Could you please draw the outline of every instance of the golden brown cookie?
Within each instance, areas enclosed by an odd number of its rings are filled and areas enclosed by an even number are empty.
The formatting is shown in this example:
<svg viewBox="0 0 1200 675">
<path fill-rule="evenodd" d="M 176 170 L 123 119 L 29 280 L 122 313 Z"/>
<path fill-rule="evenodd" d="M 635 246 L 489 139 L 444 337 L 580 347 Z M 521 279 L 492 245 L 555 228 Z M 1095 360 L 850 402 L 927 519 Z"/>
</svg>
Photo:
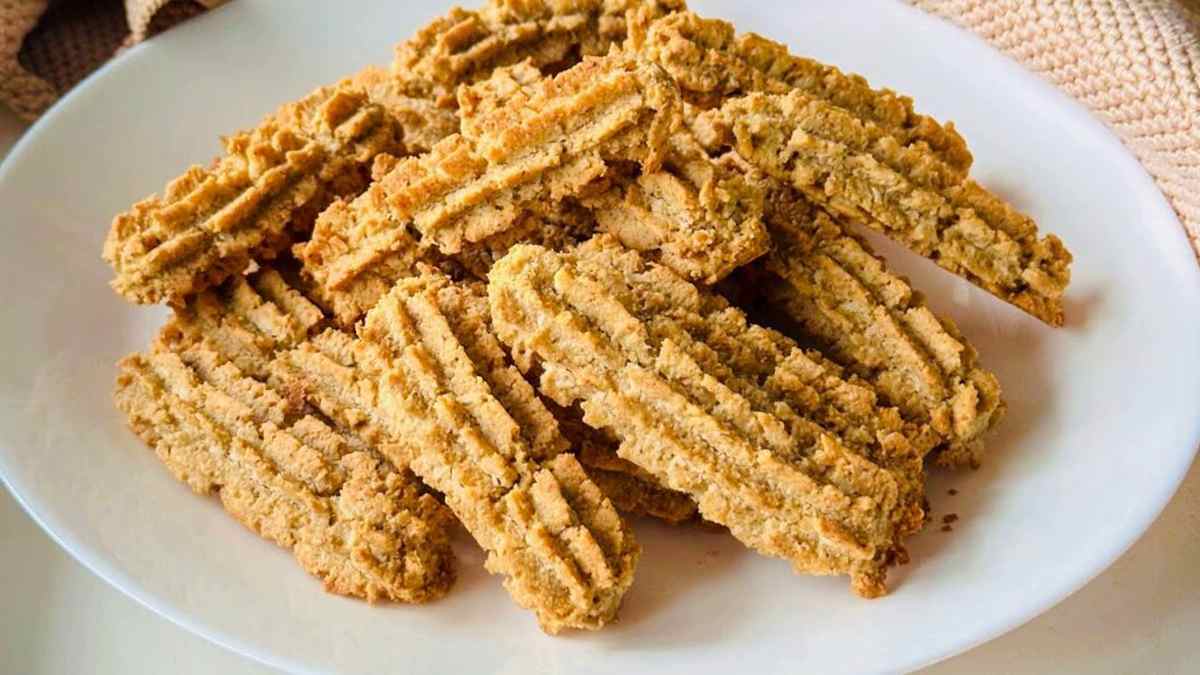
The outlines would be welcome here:
<svg viewBox="0 0 1200 675">
<path fill-rule="evenodd" d="M 616 454 L 620 442 L 610 434 L 590 427 L 583 422 L 581 413 L 575 410 L 567 410 L 549 402 L 548 407 L 555 416 L 563 433 L 579 461 L 591 479 L 622 513 L 649 516 L 673 524 L 695 520 L 697 509 L 695 502 L 686 494 L 663 487 L 653 475 Z"/>
<path fill-rule="evenodd" d="M 284 276 L 293 276 L 283 263 L 261 269 L 250 275 L 236 275 L 217 287 L 196 295 L 183 305 L 175 308 L 172 317 L 160 333 L 159 339 L 173 349 L 180 344 L 203 343 L 251 377 L 261 380 L 268 378 L 270 362 L 278 351 L 296 346 L 327 324 L 321 309 L 309 299 L 298 285 Z"/>
<path fill-rule="evenodd" d="M 883 129 L 902 146 L 923 147 L 964 179 L 973 161 L 965 143 L 951 122 L 944 124 L 915 112 L 910 98 L 886 89 L 872 89 L 864 78 L 812 60 L 790 54 L 785 46 L 752 33 L 738 34 L 729 22 L 702 18 L 691 12 L 681 11 L 657 20 L 653 12 L 638 13 L 631 31 L 633 47 L 649 59 L 664 67 L 682 88 L 686 101 L 703 109 L 718 106 L 729 98 L 757 92 L 783 95 L 795 89 L 808 97 L 827 102 Z"/>
<path fill-rule="evenodd" d="M 455 578 L 447 533 L 452 521 L 445 508 L 424 490 L 410 472 L 395 467 L 351 437 L 344 436 L 271 387 L 252 378 L 205 343 L 175 334 L 143 354 L 134 354 L 121 361 L 115 400 L 134 432 L 151 446 L 173 475 L 200 494 L 216 494 L 227 511 L 254 532 L 290 550 L 305 569 L 322 580 L 328 591 L 364 599 L 422 602 L 443 596 Z"/>
<path fill-rule="evenodd" d="M 488 554 L 487 569 L 505 576 L 505 586 L 517 603 L 534 611 L 544 630 L 553 633 L 566 628 L 597 628 L 612 620 L 631 581 L 640 549 L 610 503 L 569 453 L 555 422 L 522 375 L 511 366 L 490 329 L 486 299 L 479 288 L 451 282 L 445 276 L 429 274 L 400 281 L 367 316 L 357 340 L 331 330 L 283 356 L 292 380 L 305 389 L 325 414 L 370 439 L 397 462 L 405 464 L 446 497 L 446 502 Z"/>
<path fill-rule="evenodd" d="M 413 91 L 408 78 L 387 69 L 372 66 L 366 68 L 353 76 L 352 83 L 364 90 L 371 101 L 380 105 L 398 122 L 402 130 L 401 139 L 404 154 L 413 155 L 427 152 L 440 140 L 459 131 L 459 120 L 454 110 L 439 105 L 425 94 Z"/>
<path fill-rule="evenodd" d="M 138 303 L 179 302 L 247 268 L 251 260 L 271 259 L 291 242 L 290 228 L 298 218 L 300 230 L 311 224 L 310 218 L 336 195 L 354 193 L 364 185 L 365 169 L 380 152 L 401 153 L 401 126 L 382 106 L 369 100 L 364 90 L 349 79 L 337 85 L 321 88 L 299 101 L 285 105 L 253 129 L 224 139 L 226 154 L 209 167 L 195 166 L 168 184 L 162 195 L 148 197 L 114 219 L 102 253 L 117 272 L 111 286 L 127 299 Z"/>
<path fill-rule="evenodd" d="M 791 186 L 826 209 L 884 233 L 945 268 L 1052 325 L 1063 325 L 1062 295 L 1069 281 L 1071 255 L 1055 235 L 1039 236 L 1037 225 L 998 197 L 945 164 L 924 145 L 903 146 L 889 131 L 818 98 L 796 90 L 780 95 L 753 94 L 725 102 L 717 115 L 728 132 L 727 142 L 747 162 L 772 177 Z"/>
<path fill-rule="evenodd" d="M 762 191 L 737 168 L 727 162 L 711 158 L 705 148 L 684 128 L 672 133 L 660 166 L 652 172 L 636 165 L 611 167 L 604 177 L 604 184 L 580 196 L 581 203 L 592 211 L 597 227 L 617 237 L 626 246 L 649 254 L 691 280 L 713 285 L 738 267 L 764 254 L 768 247 L 768 238 L 762 222 Z M 536 96 L 543 82 L 539 72 L 526 62 L 496 70 L 489 79 L 459 90 L 460 110 L 464 135 L 487 134 L 487 123 L 501 106 L 511 106 L 514 99 Z"/>
<path fill-rule="evenodd" d="M 847 378 L 832 364 L 802 350 L 781 334 L 748 324 L 743 314 L 715 295 L 697 287 L 603 235 L 572 251 L 560 253 L 534 246 L 516 246 L 492 270 L 488 289 L 495 329 L 523 368 L 541 367 L 540 391 L 563 407 L 580 401 L 589 425 L 607 430 L 621 440 L 619 455 L 651 473 L 665 485 L 694 497 L 704 518 L 729 527 L 734 536 L 760 552 L 789 559 L 798 571 L 819 574 L 850 574 L 855 591 L 864 596 L 882 595 L 887 567 L 903 556 L 901 538 L 923 523 L 922 449 L 912 444 L 925 433 L 904 424 L 896 410 L 877 406 L 872 389 Z"/>
<path fill-rule="evenodd" d="M 984 434 L 998 423 L 1006 409 L 995 375 L 979 366 L 978 355 L 949 319 L 935 315 L 904 279 L 890 272 L 861 240 L 798 193 L 781 187 L 768 199 L 767 220 L 776 247 L 762 265 L 779 279 L 763 285 L 770 310 L 777 311 L 815 341 L 827 355 L 874 385 L 885 401 L 898 407 L 906 417 L 927 425 L 941 436 L 936 456 L 938 463 L 950 466 L 978 466 Z"/>
<path fill-rule="evenodd" d="M 713 284 L 767 251 L 769 242 L 762 220 L 762 191 L 757 185 L 725 162 L 713 160 L 687 130 L 673 134 L 661 170 L 641 173 L 628 179 L 614 178 L 612 189 L 584 199 L 583 203 L 594 211 L 599 229 L 611 234 L 628 247 L 651 255 L 681 275 L 697 283 Z"/>
<path fill-rule="evenodd" d="M 453 9 L 446 15 L 435 20 L 397 47 L 393 70 L 397 76 L 410 82 L 410 89 L 423 90 L 429 98 L 444 106 L 453 105 L 458 86 L 486 79 L 498 68 L 524 62 L 543 74 L 552 74 L 573 66 L 586 56 L 605 56 L 613 46 L 621 45 L 626 36 L 626 13 L 636 8 L 648 20 L 683 7 L 683 0 L 488 0 L 480 10 Z"/>
<path fill-rule="evenodd" d="M 455 135 L 442 140 L 427 154 L 397 161 L 385 159 L 376 167 L 376 182 L 362 195 L 350 202 L 336 202 L 318 218 L 311 240 L 296 248 L 296 254 L 342 325 L 351 325 L 399 279 L 427 270 L 433 248 L 442 256 L 454 256 L 523 225 L 529 211 L 585 193 L 589 185 L 606 175 L 610 162 L 633 161 L 652 169 L 660 162 L 669 134 L 678 123 L 678 97 L 674 86 L 657 67 L 616 56 L 589 60 L 552 79 L 541 82 L 534 94 L 519 96 L 479 117 L 474 127 L 479 136 Z"/>
</svg>

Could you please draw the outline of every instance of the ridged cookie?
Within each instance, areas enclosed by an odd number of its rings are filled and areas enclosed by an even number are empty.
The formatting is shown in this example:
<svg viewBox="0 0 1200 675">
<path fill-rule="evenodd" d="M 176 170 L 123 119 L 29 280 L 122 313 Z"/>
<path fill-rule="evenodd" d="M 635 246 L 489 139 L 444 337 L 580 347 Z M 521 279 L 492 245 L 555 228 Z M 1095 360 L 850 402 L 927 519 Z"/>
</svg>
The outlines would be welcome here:
<svg viewBox="0 0 1200 675">
<path fill-rule="evenodd" d="M 687 129 L 679 129 L 670 136 L 661 164 L 656 170 L 618 164 L 605 174 L 605 184 L 581 194 L 581 203 L 592 211 L 596 226 L 620 239 L 624 245 L 651 255 L 687 278 L 705 284 L 714 284 L 737 268 L 762 255 L 768 249 L 768 238 L 762 222 L 762 191 L 738 169 L 721 160 L 714 160 Z M 526 63 L 495 70 L 491 78 L 459 90 L 460 112 L 464 134 L 485 135 L 498 107 L 511 106 L 513 101 L 536 97 L 543 82 L 539 72 Z M 491 128 L 504 128 L 503 116 L 500 123 L 491 123 Z"/>
<path fill-rule="evenodd" d="M 128 356 L 120 364 L 115 401 L 135 433 L 152 447 L 173 475 L 200 494 L 216 494 L 231 515 L 260 535 L 292 551 L 299 563 L 334 593 L 374 600 L 422 602 L 443 596 L 454 580 L 453 559 L 447 535 L 451 522 L 449 515 L 409 472 L 395 468 L 364 446 L 341 434 L 269 386 L 250 377 L 207 345 L 186 338 L 161 341 L 147 353 Z"/>
<path fill-rule="evenodd" d="M 702 18 L 691 12 L 681 11 L 657 20 L 654 13 L 639 13 L 631 31 L 633 46 L 647 58 L 661 65 L 679 84 L 687 101 L 702 108 L 718 107 L 726 99 L 756 92 L 782 94 L 795 90 L 815 99 L 823 100 L 887 131 L 903 146 L 923 147 L 964 178 L 973 161 L 966 145 L 951 123 L 944 124 L 914 111 L 912 99 L 887 89 L 873 89 L 865 79 L 810 59 L 790 54 L 787 47 L 752 33 L 738 34 L 729 22 Z"/>
<path fill-rule="evenodd" d="M 686 494 L 663 487 L 655 477 L 617 454 L 619 443 L 612 435 L 590 427 L 584 423 L 579 412 L 565 409 L 551 403 L 548 406 L 558 420 L 559 426 L 579 461 L 591 479 L 622 513 L 653 517 L 675 525 L 696 519 L 697 509 L 695 502 Z"/>
<path fill-rule="evenodd" d="M 339 322 L 347 326 L 369 309 L 396 280 L 425 270 L 433 250 L 444 257 L 459 254 L 522 225 L 530 211 L 579 195 L 608 172 L 610 162 L 635 161 L 652 170 L 660 161 L 669 135 L 678 123 L 678 92 L 658 67 L 617 56 L 586 61 L 555 78 L 541 82 L 534 95 L 518 97 L 482 116 L 476 125 L 478 136 L 455 135 L 442 140 L 428 154 L 376 166 L 376 181 L 364 194 L 349 202 L 336 202 L 319 217 L 310 240 L 295 250 L 325 301 L 334 305 Z"/>
<path fill-rule="evenodd" d="M 865 597 L 883 594 L 887 567 L 904 556 L 900 538 L 923 524 L 923 482 L 919 441 L 926 433 L 903 424 L 896 410 L 877 407 L 872 390 L 843 377 L 836 366 L 801 350 L 782 335 L 746 323 L 744 316 L 717 296 L 695 287 L 664 267 L 651 264 L 602 235 L 575 250 L 561 253 L 534 246 L 517 246 L 492 269 L 488 290 L 496 331 L 523 367 L 541 367 L 540 391 L 562 407 L 581 402 L 587 424 L 613 433 L 621 442 L 619 454 L 654 475 L 666 486 L 694 497 L 704 518 L 727 526 L 735 536 L 758 551 L 790 560 L 799 572 L 850 575 L 854 589 Z"/>
<path fill-rule="evenodd" d="M 397 47 L 393 70 L 398 77 L 408 80 L 412 89 L 423 89 L 430 98 L 443 106 L 453 105 L 457 86 L 488 78 L 495 69 L 523 62 L 547 74 L 567 69 L 588 56 L 604 56 L 626 38 L 626 12 L 636 9 L 646 17 L 657 17 L 684 6 L 683 0 L 490 0 L 479 10 L 455 9 L 435 20 Z"/>
<path fill-rule="evenodd" d="M 373 442 L 398 463 L 407 465 L 432 487 L 442 492 L 448 505 L 488 554 L 487 569 L 505 576 L 505 586 L 517 603 L 534 611 L 544 631 L 554 633 L 566 628 L 597 628 L 612 620 L 631 581 L 640 549 L 612 506 L 569 453 L 555 422 L 527 382 L 510 364 L 491 331 L 483 291 L 433 273 L 403 280 L 368 314 L 357 339 L 330 330 L 284 355 L 286 378 L 304 388 L 324 413 Z"/>
<path fill-rule="evenodd" d="M 749 164 L 796 189 L 826 209 L 862 223 L 894 239 L 945 268 L 1052 325 L 1063 325 L 1062 296 L 1070 277 L 1071 255 L 1054 234 L 1039 237 L 1036 223 L 970 179 L 965 179 L 923 145 L 905 146 L 886 129 L 824 101 L 794 90 L 782 95 L 753 94 L 722 104 L 718 117 L 728 132 L 728 143 Z"/>
<path fill-rule="evenodd" d="M 334 86 L 321 88 L 296 103 L 287 104 L 252 130 L 225 138 L 226 155 L 209 167 L 194 166 L 168 184 L 162 195 L 150 196 L 114 219 L 102 253 L 117 273 L 110 285 L 125 298 L 138 303 L 181 303 L 186 296 L 203 290 L 247 268 L 251 260 L 271 259 L 290 243 L 292 229 L 306 229 L 314 215 L 335 195 L 357 192 L 365 183 L 365 170 L 378 153 L 402 153 L 400 123 L 351 79 Z"/>
<path fill-rule="evenodd" d="M 904 279 L 889 271 L 883 260 L 833 218 L 790 190 L 780 189 L 768 201 L 767 220 L 776 247 L 762 265 L 780 280 L 763 285 L 771 311 L 779 312 L 817 342 L 831 358 L 874 385 L 886 402 L 898 407 L 906 417 L 929 426 L 941 436 L 936 455 L 938 463 L 950 466 L 977 466 L 983 447 L 983 435 L 998 423 L 1006 410 L 996 376 L 979 365 L 977 353 L 949 319 L 935 315 Z"/>
</svg>

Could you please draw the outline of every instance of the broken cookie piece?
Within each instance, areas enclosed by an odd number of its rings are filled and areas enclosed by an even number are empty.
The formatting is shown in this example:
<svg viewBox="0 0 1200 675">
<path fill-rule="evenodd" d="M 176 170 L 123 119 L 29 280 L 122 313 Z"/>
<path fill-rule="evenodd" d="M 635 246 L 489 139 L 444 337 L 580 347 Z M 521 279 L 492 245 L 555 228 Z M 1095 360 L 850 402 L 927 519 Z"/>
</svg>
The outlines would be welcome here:
<svg viewBox="0 0 1200 675">
<path fill-rule="evenodd" d="M 593 210 L 600 229 L 613 235 L 629 248 L 657 256 L 661 262 L 688 279 L 708 285 L 715 284 L 741 266 L 757 258 L 767 251 L 769 242 L 762 220 L 762 192 L 755 183 L 723 161 L 711 159 L 688 131 L 684 130 L 673 135 L 661 169 L 627 178 L 615 177 L 611 189 L 585 199 L 583 203 Z"/>
</svg>

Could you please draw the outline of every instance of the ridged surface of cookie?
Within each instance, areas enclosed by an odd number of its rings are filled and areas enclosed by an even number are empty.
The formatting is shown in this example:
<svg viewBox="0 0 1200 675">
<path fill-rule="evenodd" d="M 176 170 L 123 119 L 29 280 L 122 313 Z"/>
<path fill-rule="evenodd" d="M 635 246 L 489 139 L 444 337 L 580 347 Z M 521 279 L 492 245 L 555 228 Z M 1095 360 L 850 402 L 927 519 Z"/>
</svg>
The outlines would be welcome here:
<svg viewBox="0 0 1200 675">
<path fill-rule="evenodd" d="M 468 244 L 458 253 L 444 257 L 445 261 L 440 267 L 456 276 L 485 282 L 489 271 L 496 261 L 503 257 L 512 246 L 522 243 L 532 243 L 554 249 L 567 248 L 587 240 L 593 235 L 597 227 L 595 214 L 573 198 L 549 204 L 535 204 L 518 218 L 511 228 L 476 243 Z"/>
<path fill-rule="evenodd" d="M 102 253 L 117 273 L 110 285 L 125 298 L 138 303 L 179 302 L 187 295 L 199 292 L 246 268 L 251 260 L 271 259 L 290 243 L 289 224 L 323 207 L 333 195 L 355 191 L 363 182 L 363 170 L 379 152 L 401 153 L 399 126 L 383 107 L 369 100 L 363 90 L 349 82 L 319 89 L 298 102 L 284 106 L 254 129 L 225 139 L 226 154 L 210 167 L 195 166 L 168 184 L 162 195 L 148 197 L 114 219 Z"/>
<path fill-rule="evenodd" d="M 368 599 L 422 602 L 443 596 L 455 578 L 447 533 L 451 524 L 449 513 L 407 471 L 399 470 L 356 444 L 263 383 L 255 380 L 204 344 L 175 341 L 171 350 L 162 342 L 146 354 L 135 354 L 121 361 L 115 400 L 134 432 L 152 447 L 174 476 L 200 494 L 216 494 L 227 511 L 251 530 L 291 551 L 304 569 L 321 579 L 329 592 Z"/>
<path fill-rule="evenodd" d="M 782 189 L 770 198 L 767 219 L 776 246 L 763 265 L 783 282 L 765 285 L 769 306 L 816 340 L 829 356 L 875 386 L 886 401 L 898 407 L 906 417 L 928 425 L 942 437 L 936 456 L 938 463 L 951 466 L 977 466 L 983 447 L 983 435 L 1000 421 L 1006 409 L 996 376 L 979 365 L 977 353 L 949 320 L 935 315 L 905 280 L 889 271 L 883 260 L 873 254 L 863 242 L 801 196 Z"/>
<path fill-rule="evenodd" d="M 160 335 L 160 341 L 168 344 L 203 343 L 251 377 L 264 381 L 269 376 L 269 366 L 277 351 L 294 347 L 304 341 L 327 323 L 321 309 L 274 267 L 267 267 L 247 276 L 237 275 L 215 288 L 201 293 L 176 309 Z"/>
<path fill-rule="evenodd" d="M 335 350 L 334 360 L 350 366 L 342 398 L 358 398 L 381 431 L 397 442 L 385 446 L 433 488 L 443 492 L 447 504 L 487 553 L 487 569 L 505 577 L 504 585 L 517 603 L 534 611 L 543 629 L 552 633 L 568 628 L 598 628 L 612 620 L 632 579 L 640 548 L 608 499 L 593 485 L 572 455 L 562 453 L 566 446 L 555 422 L 521 374 L 511 364 L 490 329 L 486 297 L 480 289 L 453 283 L 441 275 L 425 275 L 401 281 L 366 317 L 358 340 Z"/>
<path fill-rule="evenodd" d="M 794 90 L 784 95 L 754 94 L 724 103 L 719 116 L 730 131 L 729 142 L 743 159 L 770 176 L 788 184 L 827 209 L 863 223 L 891 237 L 939 265 L 1056 327 L 1064 322 L 1062 296 L 1070 277 L 1071 255 L 1054 234 L 1039 237 L 1036 223 L 970 179 L 963 179 L 924 146 L 904 146 L 884 128 L 862 120 L 829 103 Z"/>
<path fill-rule="evenodd" d="M 626 38 L 626 11 L 637 8 L 651 18 L 684 7 L 681 0 L 490 0 L 479 10 L 453 9 L 447 14 L 433 21 L 408 40 L 397 46 L 393 72 L 411 81 L 412 88 L 424 88 L 432 100 L 442 105 L 452 104 L 457 86 L 488 78 L 494 69 L 523 62 L 538 70 L 550 73 L 569 68 L 586 56 L 603 56 Z"/>
<path fill-rule="evenodd" d="M 459 120 L 454 110 L 437 104 L 427 93 L 419 89 L 414 91 L 408 78 L 388 69 L 371 66 L 357 73 L 350 79 L 353 85 L 363 88 L 370 100 L 380 105 L 402 128 L 401 141 L 404 154 L 413 155 L 428 152 L 439 141 L 459 131 Z"/>
<path fill-rule="evenodd" d="M 533 246 L 515 246 L 490 274 L 489 293 L 495 330 L 524 368 L 541 367 L 540 391 L 564 408 L 580 401 L 588 424 L 612 433 L 621 441 L 619 455 L 648 471 L 668 487 L 693 496 L 704 518 L 727 526 L 737 538 L 762 553 L 787 558 L 801 573 L 850 574 L 854 590 L 865 597 L 883 594 L 887 566 L 904 557 L 900 539 L 923 522 L 921 454 L 905 434 L 897 411 L 876 406 L 871 390 L 841 377 L 835 366 L 803 352 L 781 334 L 747 324 L 740 312 L 661 266 L 650 264 L 605 235 L 562 254 Z"/>
<path fill-rule="evenodd" d="M 418 264 L 429 259 L 430 248 L 451 256 L 518 226 L 530 208 L 574 197 L 607 172 L 609 161 L 633 160 L 651 169 L 659 162 L 670 133 L 678 123 L 678 90 L 657 66 L 617 57 L 589 60 L 537 86 L 533 94 L 513 98 L 476 121 L 477 137 L 456 134 L 440 142 L 427 154 L 376 167 L 377 181 L 362 195 L 350 202 L 336 202 L 318 218 L 311 240 L 295 250 L 326 299 L 346 306 L 336 312 L 342 323 L 366 310 L 398 279 L 424 270 Z"/>
<path fill-rule="evenodd" d="M 652 255 L 681 275 L 697 283 L 714 284 L 738 268 L 767 252 L 769 240 L 762 219 L 762 191 L 741 173 L 710 157 L 687 130 L 683 130 L 673 135 L 661 169 L 626 180 L 615 180 L 612 189 L 585 200 L 584 204 L 593 210 L 600 229 L 613 235 L 628 247 Z"/>
<path fill-rule="evenodd" d="M 810 59 L 790 54 L 787 47 L 752 33 L 738 34 L 729 22 L 702 18 L 691 12 L 678 12 L 652 22 L 641 17 L 633 32 L 635 47 L 648 58 L 664 67 L 680 85 L 687 100 L 702 107 L 719 106 L 724 99 L 756 92 L 783 94 L 795 89 L 812 98 L 823 100 L 883 129 L 904 146 L 922 147 L 936 156 L 961 178 L 965 177 L 973 159 L 965 143 L 951 123 L 944 124 L 914 111 L 912 99 L 887 89 L 873 89 L 865 79 Z"/>
<path fill-rule="evenodd" d="M 652 172 L 619 166 L 605 175 L 609 188 L 590 191 L 580 202 L 592 211 L 597 227 L 618 237 L 626 246 L 652 255 L 690 280 L 713 285 L 736 269 L 766 252 L 769 240 L 762 222 L 762 192 L 744 173 L 720 159 L 713 159 L 687 129 L 680 129 L 671 135 L 660 167 Z M 496 70 L 491 78 L 459 90 L 461 124 L 466 134 L 486 133 L 487 122 L 497 109 L 516 98 L 535 95 L 542 81 L 540 73 L 526 63 Z M 531 239 L 526 243 L 543 244 Z"/>
<path fill-rule="evenodd" d="M 649 516 L 675 525 L 695 519 L 697 512 L 696 504 L 688 495 L 665 487 L 651 474 L 618 455 L 619 441 L 609 433 L 590 427 L 583 422 L 581 413 L 575 410 L 567 410 L 549 402 L 548 407 L 555 416 L 576 457 L 589 476 L 619 511 L 627 514 Z"/>
</svg>

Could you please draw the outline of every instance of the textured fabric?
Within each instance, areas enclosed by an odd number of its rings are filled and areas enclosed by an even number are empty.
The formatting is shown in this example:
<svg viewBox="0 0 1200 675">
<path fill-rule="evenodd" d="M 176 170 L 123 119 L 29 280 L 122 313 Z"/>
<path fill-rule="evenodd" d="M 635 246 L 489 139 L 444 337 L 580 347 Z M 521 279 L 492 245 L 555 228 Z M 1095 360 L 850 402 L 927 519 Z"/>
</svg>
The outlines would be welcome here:
<svg viewBox="0 0 1200 675">
<path fill-rule="evenodd" d="M 0 0 L 0 104 L 6 105 L 26 119 L 33 120 L 62 94 L 120 50 L 224 1 L 218 0 Z"/>
<path fill-rule="evenodd" d="M 1040 74 L 1090 108 L 1118 134 L 1155 179 L 1182 220 L 1196 254 L 1200 257 L 1200 14 L 1197 3 L 1174 0 L 911 0 L 914 5 L 950 20 L 974 32 L 1027 67 Z"/>
<path fill-rule="evenodd" d="M 57 95 L 53 87 L 45 81 L 29 72 L 18 63 L 18 53 L 27 34 L 32 30 L 47 7 L 47 0 L 0 0 L 0 100 L 23 118 L 32 119 L 54 101 Z"/>
<path fill-rule="evenodd" d="M 111 58 L 129 32 L 122 0 L 98 0 L 91 2 L 52 2 L 35 27 L 25 38 L 18 55 L 18 61 L 27 71 L 45 81 L 57 92 L 66 92 L 91 72 Z"/>
</svg>

